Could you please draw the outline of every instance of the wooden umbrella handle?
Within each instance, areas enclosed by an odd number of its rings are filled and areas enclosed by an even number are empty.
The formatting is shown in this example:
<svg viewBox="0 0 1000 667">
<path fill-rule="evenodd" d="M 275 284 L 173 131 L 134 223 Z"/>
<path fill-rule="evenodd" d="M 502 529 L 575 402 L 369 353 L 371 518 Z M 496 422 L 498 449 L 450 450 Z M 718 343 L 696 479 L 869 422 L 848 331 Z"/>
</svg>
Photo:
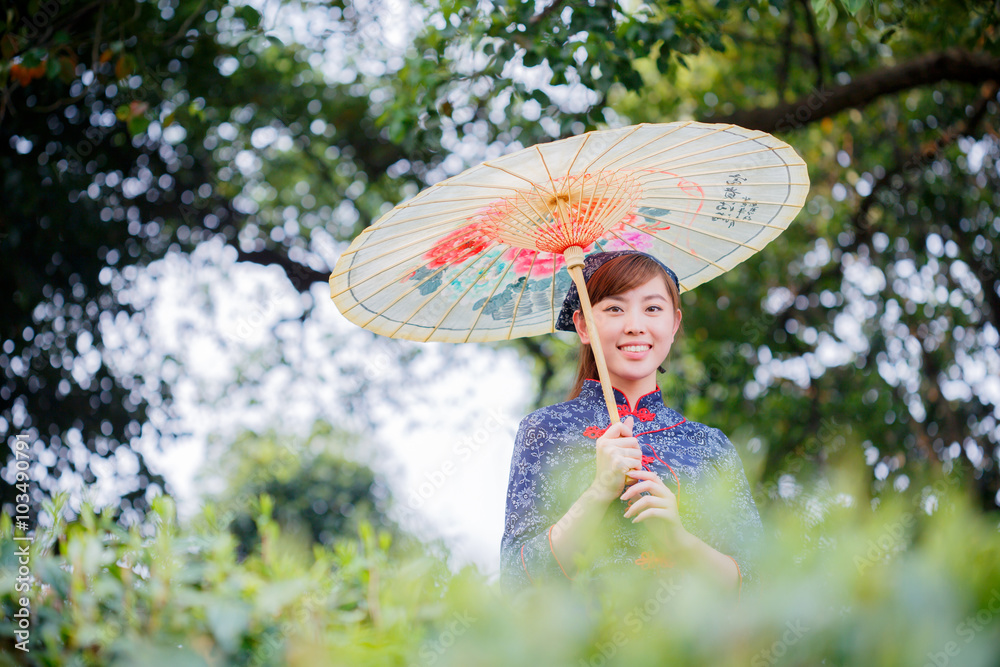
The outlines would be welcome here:
<svg viewBox="0 0 1000 667">
<path fill-rule="evenodd" d="M 591 348 L 593 352 L 598 370 L 600 382 L 605 400 L 611 425 L 619 421 L 618 411 L 603 352 L 596 326 L 593 319 L 592 308 L 582 270 L 584 257 L 582 248 L 578 246 L 570 246 L 564 250 L 568 272 L 576 285 L 587 330 L 592 339 Z"/>
</svg>

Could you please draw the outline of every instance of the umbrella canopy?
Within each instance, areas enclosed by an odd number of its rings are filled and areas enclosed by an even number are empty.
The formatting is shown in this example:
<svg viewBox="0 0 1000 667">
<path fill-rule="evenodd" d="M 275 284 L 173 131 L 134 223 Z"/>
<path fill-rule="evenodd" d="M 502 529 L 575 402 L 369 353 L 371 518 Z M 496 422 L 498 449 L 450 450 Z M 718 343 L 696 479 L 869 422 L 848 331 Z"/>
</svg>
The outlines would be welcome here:
<svg viewBox="0 0 1000 667">
<path fill-rule="evenodd" d="M 683 292 L 724 273 L 766 246 L 786 228 L 803 205 L 810 186 L 805 164 L 790 146 L 768 134 L 727 124 L 679 123 L 646 124 L 589 133 L 524 149 L 486 162 L 428 188 L 391 210 L 359 235 L 339 259 L 330 278 L 332 300 L 347 319 L 378 334 L 411 340 L 452 342 L 493 341 L 554 332 L 559 311 L 572 279 L 577 280 L 585 317 L 591 329 L 590 306 L 579 269 L 585 255 L 600 251 L 634 249 L 653 255 L 675 270 Z M 599 344 L 594 346 L 598 368 L 605 370 Z M 606 397 L 612 393 L 602 374 Z"/>
</svg>

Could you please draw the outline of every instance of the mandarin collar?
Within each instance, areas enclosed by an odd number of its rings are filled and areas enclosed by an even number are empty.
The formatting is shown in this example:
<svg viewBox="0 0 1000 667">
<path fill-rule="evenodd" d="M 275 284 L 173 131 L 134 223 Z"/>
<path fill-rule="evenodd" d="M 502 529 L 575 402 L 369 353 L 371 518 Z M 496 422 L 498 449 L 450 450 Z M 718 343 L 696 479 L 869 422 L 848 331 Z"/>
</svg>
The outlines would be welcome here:
<svg viewBox="0 0 1000 667">
<path fill-rule="evenodd" d="M 661 390 L 657 385 L 657 389 L 640 397 L 635 406 L 631 406 L 625 394 L 617 388 L 613 388 L 616 403 L 619 407 L 619 414 L 637 413 L 644 410 L 667 422 L 673 423 L 684 420 L 681 415 L 664 404 Z M 597 403 L 603 408 L 604 401 L 603 392 L 599 381 L 587 378 L 582 384 L 578 399 L 590 403 Z M 606 410 L 600 410 L 606 414 Z"/>
</svg>

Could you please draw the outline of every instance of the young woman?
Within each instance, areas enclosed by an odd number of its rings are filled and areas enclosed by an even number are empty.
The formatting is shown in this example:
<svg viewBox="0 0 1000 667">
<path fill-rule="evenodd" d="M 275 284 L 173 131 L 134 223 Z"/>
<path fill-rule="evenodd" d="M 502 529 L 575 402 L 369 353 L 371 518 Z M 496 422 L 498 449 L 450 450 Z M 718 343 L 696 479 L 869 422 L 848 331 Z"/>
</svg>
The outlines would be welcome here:
<svg viewBox="0 0 1000 667">
<path fill-rule="evenodd" d="M 501 585 L 509 592 L 546 580 L 598 576 L 606 569 L 698 571 L 736 594 L 754 578 L 750 558 L 763 529 L 740 459 L 727 437 L 717 429 L 690 421 L 664 405 L 655 374 L 667 356 L 681 322 L 678 282 L 671 270 L 649 255 L 631 250 L 588 255 L 583 270 L 593 308 L 596 332 L 587 331 L 574 285 L 567 294 L 556 328 L 577 332 L 581 342 L 579 370 L 569 401 L 536 410 L 521 421 L 516 438 L 508 487 L 505 528 L 501 549 Z M 591 345 L 602 345 L 621 421 L 610 425 Z"/>
</svg>

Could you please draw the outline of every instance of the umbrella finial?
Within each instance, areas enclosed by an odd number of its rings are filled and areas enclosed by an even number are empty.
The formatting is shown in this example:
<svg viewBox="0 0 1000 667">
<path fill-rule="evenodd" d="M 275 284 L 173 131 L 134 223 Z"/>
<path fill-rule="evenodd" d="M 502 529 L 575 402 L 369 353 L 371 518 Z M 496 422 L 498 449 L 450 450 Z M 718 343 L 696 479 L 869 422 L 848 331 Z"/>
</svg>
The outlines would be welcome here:
<svg viewBox="0 0 1000 667">
<path fill-rule="evenodd" d="M 574 245 L 566 248 L 563 253 L 566 263 L 568 269 L 579 267 L 583 268 L 584 262 L 584 258 L 583 249 L 578 246 Z"/>
</svg>

